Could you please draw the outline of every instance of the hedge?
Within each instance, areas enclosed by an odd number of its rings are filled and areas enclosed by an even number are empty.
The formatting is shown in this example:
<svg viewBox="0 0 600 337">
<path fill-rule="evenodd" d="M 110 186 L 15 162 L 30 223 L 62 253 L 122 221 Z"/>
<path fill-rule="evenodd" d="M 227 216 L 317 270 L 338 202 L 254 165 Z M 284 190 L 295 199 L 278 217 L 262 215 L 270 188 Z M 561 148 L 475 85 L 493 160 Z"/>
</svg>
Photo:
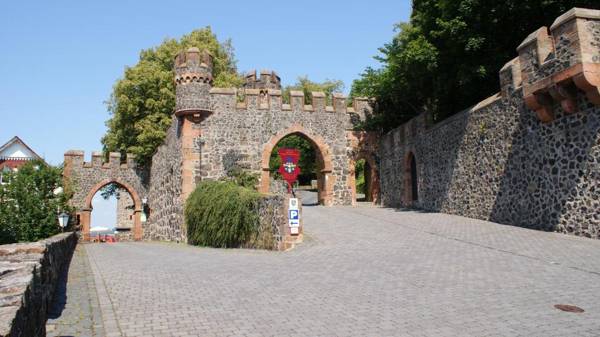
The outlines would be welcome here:
<svg viewBox="0 0 600 337">
<path fill-rule="evenodd" d="M 186 202 L 185 209 L 185 218 L 188 234 L 189 244 L 222 248 L 240 247 L 255 238 L 259 227 L 258 205 L 260 197 L 258 192 L 249 188 L 242 187 L 231 181 L 202 181 L 197 186 Z"/>
</svg>

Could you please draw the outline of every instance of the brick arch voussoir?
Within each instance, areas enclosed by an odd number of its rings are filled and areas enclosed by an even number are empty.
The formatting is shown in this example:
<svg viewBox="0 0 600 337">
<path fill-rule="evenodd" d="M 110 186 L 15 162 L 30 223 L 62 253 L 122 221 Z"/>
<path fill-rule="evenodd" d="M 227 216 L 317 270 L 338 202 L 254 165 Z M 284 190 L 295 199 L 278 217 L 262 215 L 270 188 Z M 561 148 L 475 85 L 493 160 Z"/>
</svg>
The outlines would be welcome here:
<svg viewBox="0 0 600 337">
<path fill-rule="evenodd" d="M 85 199 L 84 204 L 87 209 L 92 209 L 92 200 L 95 194 L 103 187 L 109 184 L 113 183 L 119 185 L 125 189 L 131 196 L 134 202 L 136 212 L 142 210 L 142 202 L 139 194 L 133 186 L 119 179 L 107 178 L 95 184 L 89 191 Z"/>
<path fill-rule="evenodd" d="M 369 165 L 371 169 L 372 177 L 371 183 L 373 184 L 373 189 L 372 193 L 373 203 L 379 203 L 381 191 L 380 192 L 379 166 L 375 160 L 375 154 L 369 151 L 357 151 L 354 155 L 350 157 L 350 174 L 353 177 L 349 177 L 348 182 L 352 182 L 353 198 L 353 205 L 356 201 L 356 195 L 355 197 L 356 189 L 356 183 L 354 177 L 356 168 L 356 164 L 359 160 L 364 159 Z"/>
<path fill-rule="evenodd" d="M 271 153 L 277 144 L 284 138 L 289 135 L 298 133 L 303 135 L 307 139 L 317 148 L 323 167 L 321 172 L 327 173 L 332 172 L 333 168 L 331 152 L 325 141 L 321 136 L 312 134 L 300 125 L 296 124 L 288 128 L 279 132 L 266 143 L 263 150 L 261 161 L 262 169 L 265 170 L 269 170 L 269 164 Z"/>
</svg>

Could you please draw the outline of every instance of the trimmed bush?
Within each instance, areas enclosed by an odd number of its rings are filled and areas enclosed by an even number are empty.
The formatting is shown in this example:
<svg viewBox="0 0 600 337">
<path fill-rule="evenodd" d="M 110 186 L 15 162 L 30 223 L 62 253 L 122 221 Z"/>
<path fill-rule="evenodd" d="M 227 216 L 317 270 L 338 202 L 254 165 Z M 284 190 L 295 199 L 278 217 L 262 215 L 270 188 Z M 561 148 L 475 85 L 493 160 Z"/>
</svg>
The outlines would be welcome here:
<svg viewBox="0 0 600 337">
<path fill-rule="evenodd" d="M 261 196 L 257 191 L 240 186 L 230 181 L 202 181 L 197 186 L 193 193 L 189 196 L 185 206 L 185 216 L 188 233 L 189 244 L 222 248 L 240 247 L 256 238 L 259 225 L 258 204 Z"/>
</svg>

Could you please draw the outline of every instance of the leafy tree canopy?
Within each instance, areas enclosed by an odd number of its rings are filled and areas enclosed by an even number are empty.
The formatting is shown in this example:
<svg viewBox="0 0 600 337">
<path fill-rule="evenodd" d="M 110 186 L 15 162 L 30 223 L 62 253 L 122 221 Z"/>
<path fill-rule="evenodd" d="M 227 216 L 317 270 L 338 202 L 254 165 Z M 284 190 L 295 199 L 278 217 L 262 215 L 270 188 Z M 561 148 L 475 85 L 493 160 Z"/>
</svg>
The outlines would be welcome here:
<svg viewBox="0 0 600 337">
<path fill-rule="evenodd" d="M 171 123 L 171 118 L 175 105 L 175 88 L 173 80 L 174 58 L 178 52 L 191 47 L 197 47 L 201 49 L 206 49 L 214 56 L 213 65 L 214 86 L 223 87 L 237 87 L 241 85 L 242 79 L 237 72 L 233 49 L 230 39 L 220 43 L 210 27 L 206 27 L 192 32 L 177 39 L 166 39 L 159 46 L 144 50 L 140 54 L 140 59 L 136 65 L 126 68 L 123 77 L 116 82 L 108 103 L 108 109 L 112 116 L 106 123 L 108 128 L 106 135 L 101 140 L 105 151 L 128 152 L 136 155 L 139 162 L 143 164 L 147 163 L 156 149 L 163 141 L 167 130 Z"/>
<path fill-rule="evenodd" d="M 375 117 L 364 125 L 366 129 L 388 130 L 423 112 L 429 112 L 435 121 L 439 121 L 472 105 L 499 90 L 498 71 L 507 62 L 516 56 L 516 48 L 527 35 L 544 25 L 548 26 L 561 14 L 573 7 L 600 8 L 600 3 L 596 0 L 418 0 L 414 0 L 410 22 L 397 24 L 395 28 L 397 33 L 391 41 L 379 49 L 380 54 L 375 58 L 383 64 L 380 69 L 367 68 L 353 84 L 350 96 L 366 96 L 376 98 Z"/>
<path fill-rule="evenodd" d="M 18 172 L 9 172 L 3 173 L 3 180 L 8 182 L 0 186 L 0 244 L 36 241 L 57 234 L 60 230 L 57 217 L 59 211 L 70 211 L 67 202 L 70 194 L 67 187 L 62 189 L 68 192 L 54 194 L 55 190 L 63 185 L 62 174 L 62 169 L 50 166 L 43 162 L 36 160 L 27 163 L 20 168 Z"/>
</svg>

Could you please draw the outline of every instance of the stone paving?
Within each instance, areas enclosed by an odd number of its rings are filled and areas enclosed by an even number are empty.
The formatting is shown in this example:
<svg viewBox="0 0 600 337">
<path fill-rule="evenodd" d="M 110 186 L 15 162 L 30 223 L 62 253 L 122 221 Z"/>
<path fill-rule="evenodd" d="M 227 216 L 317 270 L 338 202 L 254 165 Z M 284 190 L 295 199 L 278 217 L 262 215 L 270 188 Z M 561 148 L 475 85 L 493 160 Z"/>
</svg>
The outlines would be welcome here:
<svg viewBox="0 0 600 337">
<path fill-rule="evenodd" d="M 365 207 L 304 207 L 306 242 L 290 252 L 272 252 L 233 249 L 223 250 L 164 243 L 84 244 L 92 268 L 107 336 L 493 336 L 600 336 L 600 241 L 502 225 L 450 215 Z M 584 313 L 569 313 L 555 309 L 554 304 L 573 304 L 585 309 Z M 72 297 L 68 296 L 67 309 Z"/>
<path fill-rule="evenodd" d="M 79 244 L 75 251 L 68 270 L 61 276 L 57 291 L 53 303 L 50 308 L 49 317 L 46 327 L 47 331 L 47 336 L 53 337 L 57 336 L 76 336 L 81 337 L 104 336 L 103 324 L 93 275 L 83 246 Z"/>
</svg>

